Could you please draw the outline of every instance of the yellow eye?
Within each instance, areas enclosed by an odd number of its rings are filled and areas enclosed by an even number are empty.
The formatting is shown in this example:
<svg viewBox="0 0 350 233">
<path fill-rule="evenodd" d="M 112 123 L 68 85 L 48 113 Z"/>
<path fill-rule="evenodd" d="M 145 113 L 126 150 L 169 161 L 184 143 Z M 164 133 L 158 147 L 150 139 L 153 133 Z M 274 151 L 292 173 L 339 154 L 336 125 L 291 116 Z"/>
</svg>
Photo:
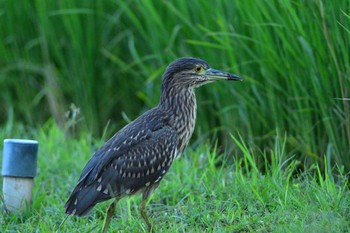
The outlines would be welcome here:
<svg viewBox="0 0 350 233">
<path fill-rule="evenodd" d="M 195 71 L 198 73 L 202 71 L 203 69 L 203 67 L 199 65 L 198 65 L 194 68 L 194 72 Z"/>
</svg>

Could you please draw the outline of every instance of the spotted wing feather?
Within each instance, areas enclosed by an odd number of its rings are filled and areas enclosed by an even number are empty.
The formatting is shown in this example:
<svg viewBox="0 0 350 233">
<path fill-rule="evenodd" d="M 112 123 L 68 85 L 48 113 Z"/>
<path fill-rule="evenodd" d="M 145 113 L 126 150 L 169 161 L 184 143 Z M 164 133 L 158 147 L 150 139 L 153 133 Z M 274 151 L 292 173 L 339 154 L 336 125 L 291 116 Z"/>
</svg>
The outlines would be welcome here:
<svg viewBox="0 0 350 233">
<path fill-rule="evenodd" d="M 139 134 L 137 140 L 131 140 L 127 143 L 124 143 L 126 133 L 124 132 L 122 137 L 117 134 L 113 137 L 98 151 L 94 155 L 85 167 L 77 184 L 65 206 L 67 214 L 82 216 L 87 214 L 92 207 L 98 203 L 114 197 L 120 198 L 126 195 L 130 195 L 142 190 L 144 188 L 160 181 L 169 168 L 176 154 L 177 140 L 177 134 L 172 128 L 149 121 L 148 124 L 154 124 L 142 132 L 142 129 L 138 128 L 138 133 L 129 132 L 130 136 Z"/>
</svg>

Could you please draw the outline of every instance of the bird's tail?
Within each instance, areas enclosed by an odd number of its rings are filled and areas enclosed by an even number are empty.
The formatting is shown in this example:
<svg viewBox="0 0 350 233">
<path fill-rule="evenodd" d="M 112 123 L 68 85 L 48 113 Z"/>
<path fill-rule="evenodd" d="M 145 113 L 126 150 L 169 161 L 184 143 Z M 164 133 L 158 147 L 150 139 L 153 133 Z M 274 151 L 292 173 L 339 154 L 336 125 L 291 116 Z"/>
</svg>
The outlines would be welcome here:
<svg viewBox="0 0 350 233">
<path fill-rule="evenodd" d="M 99 202 L 107 200 L 111 198 L 109 195 L 106 195 L 97 190 L 95 186 L 94 185 L 84 186 L 80 181 L 72 192 L 68 200 L 65 205 L 65 213 L 71 215 L 80 216 L 84 216 L 89 213 L 90 210 Z"/>
</svg>

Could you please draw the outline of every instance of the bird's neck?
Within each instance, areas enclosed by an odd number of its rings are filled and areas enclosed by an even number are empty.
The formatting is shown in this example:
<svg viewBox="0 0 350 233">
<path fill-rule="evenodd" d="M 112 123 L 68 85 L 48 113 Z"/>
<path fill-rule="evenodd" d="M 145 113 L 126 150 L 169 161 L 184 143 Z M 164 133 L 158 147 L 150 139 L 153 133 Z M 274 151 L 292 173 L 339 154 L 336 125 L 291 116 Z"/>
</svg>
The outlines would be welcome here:
<svg viewBox="0 0 350 233">
<path fill-rule="evenodd" d="M 184 89 L 176 90 L 172 89 L 165 93 L 163 91 L 160 104 L 160 106 L 167 112 L 170 117 L 169 122 L 170 126 L 175 129 L 178 133 L 178 155 L 180 156 L 183 151 L 187 145 L 191 137 L 195 127 L 196 115 L 197 108 L 195 92 L 193 88 L 188 89 Z"/>
</svg>

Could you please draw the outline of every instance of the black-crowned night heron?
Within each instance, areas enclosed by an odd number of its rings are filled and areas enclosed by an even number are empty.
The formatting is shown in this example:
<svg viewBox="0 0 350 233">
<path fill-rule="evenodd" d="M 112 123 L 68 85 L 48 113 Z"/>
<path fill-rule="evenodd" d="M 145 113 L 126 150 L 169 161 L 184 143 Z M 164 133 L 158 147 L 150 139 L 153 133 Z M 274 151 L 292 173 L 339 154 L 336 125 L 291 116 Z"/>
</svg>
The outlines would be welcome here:
<svg viewBox="0 0 350 233">
<path fill-rule="evenodd" d="M 204 60 L 193 58 L 180 58 L 169 65 L 163 75 L 160 103 L 154 108 L 148 111 L 124 127 L 110 139 L 93 155 L 84 168 L 77 184 L 70 196 L 65 206 L 67 214 L 81 216 L 85 215 L 98 203 L 113 198 L 118 200 L 124 197 L 138 193 L 142 193 L 142 201 L 140 207 L 140 212 L 148 227 L 151 231 L 152 227 L 146 213 L 146 202 L 153 190 L 157 187 L 175 159 L 180 157 L 189 142 L 195 126 L 196 114 L 196 98 L 194 89 L 199 86 L 219 80 L 242 80 L 238 76 L 218 70 L 212 69 Z M 115 208 L 115 202 L 112 202 L 108 210 L 103 230 L 106 231 Z"/>
</svg>

